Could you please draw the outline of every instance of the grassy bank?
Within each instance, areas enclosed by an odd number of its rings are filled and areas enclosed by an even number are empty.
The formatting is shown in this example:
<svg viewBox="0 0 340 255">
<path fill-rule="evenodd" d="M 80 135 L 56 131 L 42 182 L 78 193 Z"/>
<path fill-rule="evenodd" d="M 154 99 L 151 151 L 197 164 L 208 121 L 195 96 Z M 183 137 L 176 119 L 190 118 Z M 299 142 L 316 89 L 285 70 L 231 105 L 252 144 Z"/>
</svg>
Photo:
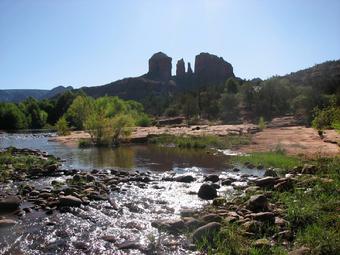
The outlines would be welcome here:
<svg viewBox="0 0 340 255">
<path fill-rule="evenodd" d="M 51 156 L 45 156 L 38 152 L 28 151 L 19 150 L 14 148 L 9 148 L 8 150 L 0 152 L 0 182 L 4 182 L 12 179 L 13 180 L 22 179 L 28 175 L 38 175 L 50 170 L 59 163 L 57 159 Z"/>
<path fill-rule="evenodd" d="M 251 139 L 250 135 L 228 135 L 223 137 L 211 135 L 199 136 L 171 135 L 163 134 L 165 135 L 156 136 L 149 139 L 149 143 L 151 143 L 166 146 L 175 146 L 181 148 L 187 148 L 202 149 L 209 148 L 228 149 L 233 148 L 238 146 L 250 144 Z"/>
<path fill-rule="evenodd" d="M 304 162 L 303 161 L 302 159 L 297 157 L 286 155 L 285 153 L 279 152 L 257 152 L 259 153 L 254 153 L 247 155 L 237 156 L 232 159 L 236 163 L 250 163 L 256 166 L 261 165 L 265 167 L 270 167 L 279 168 L 284 170 L 291 169 L 296 166 L 300 165 Z"/>
<path fill-rule="evenodd" d="M 279 214 L 284 221 L 285 231 L 283 232 L 279 225 L 272 223 L 265 224 L 255 231 L 251 233 L 246 232 L 241 223 L 237 221 L 232 223 L 226 220 L 222 221 L 222 226 L 220 231 L 215 233 L 210 239 L 207 238 L 197 244 L 199 249 L 210 254 L 228 254 L 275 255 L 288 254 L 289 251 L 299 249 L 305 249 L 307 253 L 293 253 L 296 254 L 318 254 L 323 255 L 336 254 L 340 254 L 340 220 L 339 216 L 340 200 L 340 157 L 334 158 L 322 158 L 307 162 L 316 166 L 317 170 L 315 174 L 308 174 L 296 175 L 292 180 L 293 185 L 286 190 L 280 190 L 273 188 L 261 188 L 256 191 L 246 193 L 245 196 L 236 198 L 232 203 L 237 207 L 246 204 L 246 202 L 253 194 L 265 194 L 271 205 L 270 210 Z M 292 165 L 298 163 L 298 159 L 276 154 L 271 154 L 267 155 L 255 154 L 253 163 L 262 162 L 257 160 L 262 159 L 266 159 L 266 165 L 274 167 L 282 167 L 288 169 Z M 212 207 L 208 210 L 214 211 L 223 209 L 221 207 L 217 208 Z M 228 210 L 233 207 L 227 204 L 224 209 Z"/>
</svg>

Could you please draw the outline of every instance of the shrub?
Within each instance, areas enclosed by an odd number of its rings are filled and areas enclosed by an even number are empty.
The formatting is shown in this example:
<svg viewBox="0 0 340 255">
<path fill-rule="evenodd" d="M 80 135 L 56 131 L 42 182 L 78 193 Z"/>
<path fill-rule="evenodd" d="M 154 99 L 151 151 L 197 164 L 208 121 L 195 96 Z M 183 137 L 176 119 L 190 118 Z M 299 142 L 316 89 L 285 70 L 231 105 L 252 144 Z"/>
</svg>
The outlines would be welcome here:
<svg viewBox="0 0 340 255">
<path fill-rule="evenodd" d="M 58 135 L 68 135 L 70 134 L 70 130 L 68 126 L 68 124 L 65 117 L 61 117 L 56 124 L 57 132 Z"/>
<path fill-rule="evenodd" d="M 266 125 L 263 117 L 260 117 L 258 124 L 258 126 L 261 131 L 265 129 L 266 127 Z"/>
<path fill-rule="evenodd" d="M 145 114 L 141 114 L 141 116 L 137 119 L 136 124 L 136 126 L 146 127 L 151 126 L 152 122 L 152 121 L 149 116 Z"/>
</svg>

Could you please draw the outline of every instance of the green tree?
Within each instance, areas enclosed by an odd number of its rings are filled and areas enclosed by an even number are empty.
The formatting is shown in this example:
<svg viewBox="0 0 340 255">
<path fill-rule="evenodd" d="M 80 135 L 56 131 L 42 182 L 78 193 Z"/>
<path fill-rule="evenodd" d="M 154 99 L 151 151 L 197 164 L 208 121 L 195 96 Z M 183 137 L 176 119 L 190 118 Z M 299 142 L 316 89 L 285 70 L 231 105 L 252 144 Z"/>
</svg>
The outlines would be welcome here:
<svg viewBox="0 0 340 255">
<path fill-rule="evenodd" d="M 16 104 L 10 103 L 0 103 L 0 129 L 9 130 L 14 130 L 23 129 L 27 128 L 27 124 L 26 119 L 24 114 Z"/>
<path fill-rule="evenodd" d="M 57 132 L 58 135 L 62 135 L 63 136 L 68 135 L 70 134 L 70 130 L 66 119 L 64 116 L 62 117 L 58 120 L 56 124 Z"/>
<path fill-rule="evenodd" d="M 22 105 L 21 106 L 26 115 L 27 120 L 29 128 L 35 129 L 39 129 L 43 128 L 46 124 L 47 122 L 48 114 L 40 108 L 37 100 L 31 97 L 30 97 L 20 104 Z"/>
<path fill-rule="evenodd" d="M 220 112 L 221 118 L 224 122 L 228 122 L 237 120 L 239 115 L 239 111 L 238 104 L 239 102 L 236 96 L 237 95 L 232 94 L 224 93 L 221 98 L 220 101 Z"/>
<path fill-rule="evenodd" d="M 71 126 L 74 126 L 76 129 L 81 130 L 85 127 L 83 125 L 86 121 L 87 117 L 89 116 L 93 109 L 93 99 L 90 98 L 86 96 L 80 95 L 75 98 L 65 114 L 67 120 L 70 122 Z"/>
<path fill-rule="evenodd" d="M 230 78 L 226 81 L 225 85 L 226 89 L 229 94 L 234 94 L 238 93 L 238 82 L 234 79 L 236 78 Z"/>
</svg>

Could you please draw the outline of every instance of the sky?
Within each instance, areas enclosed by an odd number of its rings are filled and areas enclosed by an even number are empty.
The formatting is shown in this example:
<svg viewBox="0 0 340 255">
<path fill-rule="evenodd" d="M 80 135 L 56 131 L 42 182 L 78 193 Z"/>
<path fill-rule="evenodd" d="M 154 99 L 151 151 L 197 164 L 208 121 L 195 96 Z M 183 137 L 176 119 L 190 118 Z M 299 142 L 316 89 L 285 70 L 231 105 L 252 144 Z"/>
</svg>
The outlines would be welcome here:
<svg viewBox="0 0 340 255">
<path fill-rule="evenodd" d="M 263 79 L 276 75 L 282 75 L 326 61 L 340 59 L 340 0 L 175 0 L 35 0 L 0 0 L 0 89 L 50 89 L 59 85 L 76 87 L 102 85 L 122 78 L 139 76 L 147 72 L 149 58 L 155 53 L 161 51 L 172 57 L 173 73 L 178 59 L 183 58 L 193 66 L 196 54 L 207 52 L 220 56 L 233 65 L 235 76 L 248 79 L 259 77 Z"/>
</svg>

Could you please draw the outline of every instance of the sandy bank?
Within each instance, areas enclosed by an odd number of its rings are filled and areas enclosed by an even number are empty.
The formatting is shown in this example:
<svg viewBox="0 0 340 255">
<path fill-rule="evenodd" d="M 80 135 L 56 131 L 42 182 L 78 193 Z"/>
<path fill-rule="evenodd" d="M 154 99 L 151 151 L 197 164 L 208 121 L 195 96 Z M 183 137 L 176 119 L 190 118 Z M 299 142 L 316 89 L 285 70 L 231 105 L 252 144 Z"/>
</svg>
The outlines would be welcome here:
<svg viewBox="0 0 340 255">
<path fill-rule="evenodd" d="M 241 125 L 218 125 L 212 126 L 202 125 L 187 127 L 139 127 L 135 128 L 129 140 L 132 142 L 145 142 L 148 136 L 153 135 L 167 134 L 176 135 L 214 135 L 224 136 L 230 134 L 245 134 L 252 133 L 252 143 L 239 149 L 242 152 L 257 152 L 272 151 L 278 149 L 282 149 L 291 155 L 295 155 L 318 156 L 316 155 L 329 156 L 340 155 L 340 135 L 333 130 L 325 130 L 325 139 L 321 139 L 318 134 L 314 129 L 301 126 L 274 128 L 268 128 L 261 132 L 257 132 L 257 126 L 250 124 L 245 124 Z M 49 139 L 71 146 L 77 146 L 79 139 L 89 139 L 91 135 L 82 131 L 76 131 L 67 136 L 60 136 Z"/>
</svg>

